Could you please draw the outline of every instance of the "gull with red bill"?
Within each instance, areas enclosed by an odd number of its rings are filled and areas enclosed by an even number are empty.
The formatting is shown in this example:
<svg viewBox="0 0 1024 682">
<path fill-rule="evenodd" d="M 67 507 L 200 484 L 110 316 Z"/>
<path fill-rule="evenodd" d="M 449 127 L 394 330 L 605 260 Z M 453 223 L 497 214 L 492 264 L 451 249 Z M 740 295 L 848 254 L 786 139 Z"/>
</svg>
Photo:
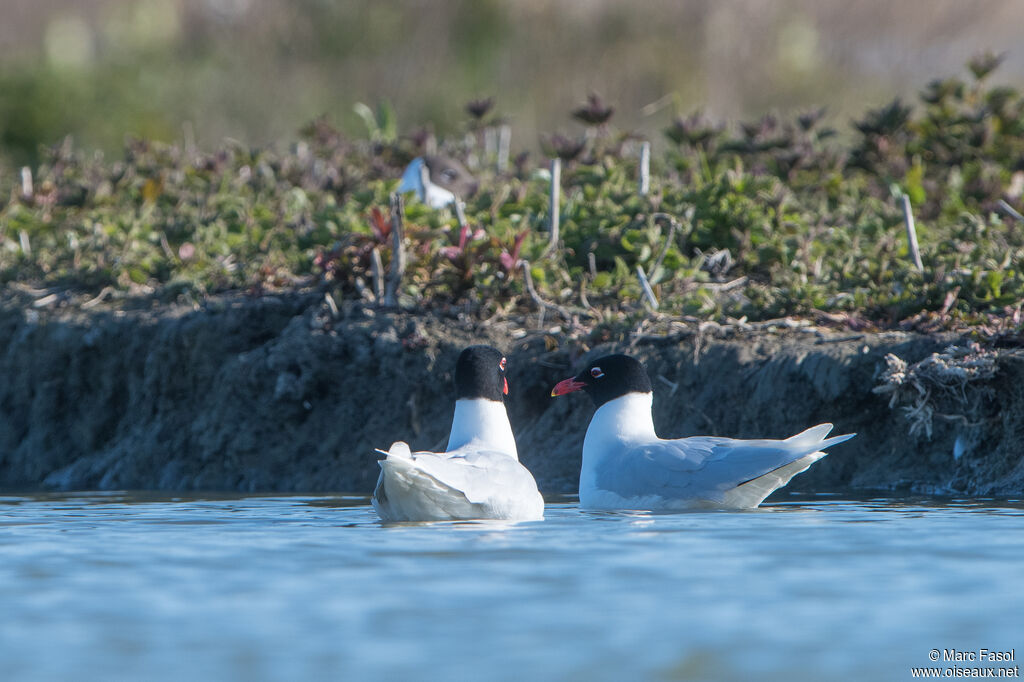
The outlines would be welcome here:
<svg viewBox="0 0 1024 682">
<path fill-rule="evenodd" d="M 795 476 L 826 455 L 824 449 L 852 438 L 855 433 L 826 438 L 833 425 L 820 424 L 784 440 L 745 440 L 717 437 L 694 437 L 663 440 L 656 435 L 652 415 L 652 388 L 647 374 L 640 362 L 626 355 L 610 355 L 598 359 L 574 377 L 563 380 L 552 389 L 552 397 L 583 390 L 593 399 L 596 409 L 585 436 L 579 490 L 580 506 L 591 509 L 673 511 L 700 508 L 725 508 L 740 509 L 757 507 L 771 492 L 786 485 Z"/>
<path fill-rule="evenodd" d="M 388 451 L 377 450 L 386 457 L 380 461 L 381 472 L 372 498 L 373 507 L 383 521 L 435 521 L 479 519 L 538 520 L 543 518 L 543 501 L 532 474 L 519 462 L 515 440 L 508 419 L 504 401 L 509 389 L 505 376 L 506 360 L 499 350 L 483 345 L 467 347 L 460 355 L 455 368 L 456 402 L 450 437 L 445 452 L 412 452 L 407 444 L 400 441 L 393 444 Z"/>
</svg>

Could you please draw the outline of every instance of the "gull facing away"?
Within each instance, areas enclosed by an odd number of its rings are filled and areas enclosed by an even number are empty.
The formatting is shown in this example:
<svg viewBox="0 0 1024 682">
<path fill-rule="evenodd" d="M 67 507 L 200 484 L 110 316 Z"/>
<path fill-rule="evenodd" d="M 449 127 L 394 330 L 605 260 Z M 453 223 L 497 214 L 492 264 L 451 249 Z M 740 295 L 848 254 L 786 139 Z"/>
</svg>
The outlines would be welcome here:
<svg viewBox="0 0 1024 682">
<path fill-rule="evenodd" d="M 757 507 L 769 494 L 825 456 L 824 448 L 852 439 L 855 433 L 826 438 L 833 424 L 820 424 L 784 440 L 744 440 L 716 437 L 661 439 L 656 435 L 652 415 L 652 388 L 647 374 L 640 362 L 626 355 L 609 355 L 596 360 L 576 376 L 558 383 L 551 392 L 552 397 L 582 390 L 589 394 L 597 408 L 586 432 L 579 488 L 580 507 L 592 509 L 674 511 L 698 508 L 744 509 Z"/>
<path fill-rule="evenodd" d="M 458 161 L 449 157 L 438 155 L 427 155 L 414 159 L 406 168 L 397 189 L 398 193 L 415 191 L 419 199 L 432 208 L 439 209 L 451 205 L 456 198 L 463 200 L 472 197 L 478 189 L 478 183 L 469 171 Z"/>
<path fill-rule="evenodd" d="M 471 346 L 461 352 L 455 371 L 457 397 L 450 437 L 445 453 L 412 452 L 407 444 L 400 441 L 393 444 L 388 451 L 378 450 L 385 458 L 379 461 L 381 471 L 372 499 L 374 509 L 383 521 L 436 521 L 481 519 L 542 520 L 544 503 L 533 476 L 518 460 L 517 449 L 504 404 L 509 385 L 504 375 L 506 360 L 499 350 L 486 346 Z"/>
</svg>

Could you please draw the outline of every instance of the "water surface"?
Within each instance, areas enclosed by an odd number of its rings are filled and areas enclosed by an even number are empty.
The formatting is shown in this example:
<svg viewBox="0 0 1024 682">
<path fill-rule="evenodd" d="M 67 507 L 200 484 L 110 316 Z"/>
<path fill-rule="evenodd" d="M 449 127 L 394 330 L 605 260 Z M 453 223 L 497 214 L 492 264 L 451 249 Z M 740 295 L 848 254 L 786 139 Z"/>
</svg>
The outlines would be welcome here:
<svg viewBox="0 0 1024 682">
<path fill-rule="evenodd" d="M 9 680 L 317 680 L 396 679 L 597 680 L 652 679 L 911 680 L 910 667 L 929 666 L 930 649 L 1012 649 L 1024 656 L 1024 504 L 1014 501 L 782 496 L 757 511 L 655 515 L 580 511 L 573 501 L 549 502 L 546 522 L 382 525 L 361 496 L 165 497 L 143 494 L 0 495 L 0 664 Z"/>
</svg>

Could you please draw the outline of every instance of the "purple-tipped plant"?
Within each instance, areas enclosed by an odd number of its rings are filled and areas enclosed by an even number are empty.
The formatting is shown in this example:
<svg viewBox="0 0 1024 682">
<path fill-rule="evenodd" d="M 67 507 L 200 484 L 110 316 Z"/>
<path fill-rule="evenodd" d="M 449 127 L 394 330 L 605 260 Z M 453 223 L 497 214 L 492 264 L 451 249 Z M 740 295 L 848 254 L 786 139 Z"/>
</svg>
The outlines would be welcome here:
<svg viewBox="0 0 1024 682">
<path fill-rule="evenodd" d="M 486 235 L 483 229 L 479 228 L 472 231 L 468 224 L 463 224 L 460 229 L 457 245 L 452 245 L 439 248 L 439 254 L 455 263 L 465 256 L 468 252 L 468 247 L 471 240 L 481 239 Z"/>
<path fill-rule="evenodd" d="M 516 268 L 519 261 L 519 255 L 523 243 L 530 230 L 524 230 L 519 233 L 515 237 L 511 252 L 507 249 L 503 249 L 499 257 L 499 263 L 506 274 L 513 272 Z"/>
<path fill-rule="evenodd" d="M 545 154 L 550 157 L 556 157 L 565 162 L 575 161 L 582 154 L 586 147 L 586 140 L 582 139 L 573 139 L 556 133 L 545 138 L 541 137 L 541 147 Z"/>
<path fill-rule="evenodd" d="M 599 95 L 592 93 L 585 104 L 575 109 L 571 112 L 573 118 L 589 126 L 601 126 L 607 123 L 614 113 L 614 107 L 608 105 L 601 99 Z"/>
<path fill-rule="evenodd" d="M 967 67 L 978 81 L 983 80 L 1002 64 L 1006 56 L 1006 53 L 997 54 L 990 51 L 987 51 L 971 58 L 967 63 Z"/>
<path fill-rule="evenodd" d="M 695 147 L 699 146 L 706 147 L 720 135 L 724 128 L 724 124 L 711 122 L 702 111 L 697 111 L 685 117 L 679 116 L 675 118 L 670 126 L 664 130 L 664 134 L 677 145 L 687 145 Z"/>
<path fill-rule="evenodd" d="M 471 100 L 465 104 L 465 110 L 472 118 L 478 122 L 482 120 L 492 109 L 494 105 L 494 97 L 486 97 Z"/>
<path fill-rule="evenodd" d="M 801 113 L 797 117 L 797 123 L 801 130 L 805 132 L 809 132 L 819 124 L 827 111 L 825 107 L 819 107 L 819 108 Z"/>
</svg>

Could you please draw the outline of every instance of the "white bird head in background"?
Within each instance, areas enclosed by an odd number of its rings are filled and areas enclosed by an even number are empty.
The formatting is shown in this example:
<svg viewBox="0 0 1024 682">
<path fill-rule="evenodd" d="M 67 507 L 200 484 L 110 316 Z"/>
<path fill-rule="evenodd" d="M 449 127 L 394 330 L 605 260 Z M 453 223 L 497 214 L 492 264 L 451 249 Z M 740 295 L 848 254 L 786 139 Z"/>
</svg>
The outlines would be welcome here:
<svg viewBox="0 0 1024 682">
<path fill-rule="evenodd" d="M 406 167 L 397 191 L 402 192 L 415 191 L 420 200 L 435 209 L 449 206 L 456 197 L 463 200 L 474 195 L 478 188 L 478 183 L 469 171 L 458 161 L 449 157 L 434 155 L 426 155 L 415 159 Z"/>
</svg>

